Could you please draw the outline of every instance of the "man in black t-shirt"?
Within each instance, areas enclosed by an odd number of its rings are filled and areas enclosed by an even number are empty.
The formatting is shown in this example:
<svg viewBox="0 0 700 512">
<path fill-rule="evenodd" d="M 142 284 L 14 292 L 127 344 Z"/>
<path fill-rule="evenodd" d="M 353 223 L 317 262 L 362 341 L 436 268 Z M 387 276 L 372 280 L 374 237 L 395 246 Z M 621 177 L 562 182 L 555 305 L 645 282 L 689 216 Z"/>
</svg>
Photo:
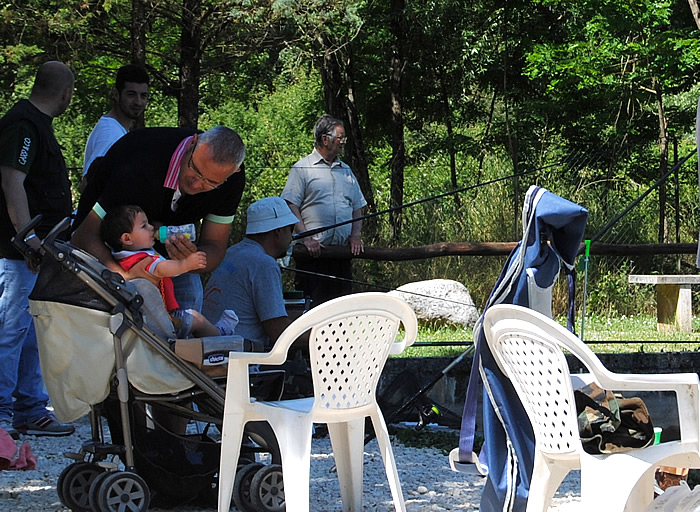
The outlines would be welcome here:
<svg viewBox="0 0 700 512">
<path fill-rule="evenodd" d="M 52 61 L 39 67 L 29 99 L 19 101 L 0 120 L 0 169 L 2 193 L 0 197 L 0 426 L 17 440 L 19 432 L 34 435 L 70 435 L 74 430 L 73 426 L 60 424 L 53 414 L 47 410 L 48 398 L 44 390 L 40 368 L 36 335 L 29 309 L 28 296 L 36 281 L 36 265 L 16 251 L 11 244 L 11 238 L 36 215 L 43 214 L 42 222 L 26 236 L 25 243 L 40 252 L 40 241 L 55 224 L 70 214 L 72 207 L 70 183 L 64 159 L 52 129 L 52 119 L 65 112 L 72 98 L 74 83 L 73 73 L 63 63 Z"/>
<path fill-rule="evenodd" d="M 130 132 L 116 142 L 102 159 L 97 159 L 91 167 L 88 184 L 80 200 L 72 242 L 96 256 L 106 266 L 129 279 L 148 276 L 140 263 L 127 272 L 116 263 L 100 238 L 99 229 L 105 212 L 119 205 L 133 204 L 141 207 L 156 229 L 161 225 L 177 225 L 202 222 L 196 245 L 182 236 L 169 239 L 161 248 L 173 259 L 182 259 L 192 252 L 199 250 L 207 253 L 207 266 L 201 272 L 209 272 L 216 268 L 224 257 L 234 215 L 241 198 L 245 182 L 242 166 L 245 150 L 242 140 L 236 132 L 223 126 L 217 126 L 201 134 L 186 128 L 148 128 Z M 201 282 L 197 274 L 185 274 L 174 279 L 176 297 L 182 308 L 201 309 Z"/>
</svg>

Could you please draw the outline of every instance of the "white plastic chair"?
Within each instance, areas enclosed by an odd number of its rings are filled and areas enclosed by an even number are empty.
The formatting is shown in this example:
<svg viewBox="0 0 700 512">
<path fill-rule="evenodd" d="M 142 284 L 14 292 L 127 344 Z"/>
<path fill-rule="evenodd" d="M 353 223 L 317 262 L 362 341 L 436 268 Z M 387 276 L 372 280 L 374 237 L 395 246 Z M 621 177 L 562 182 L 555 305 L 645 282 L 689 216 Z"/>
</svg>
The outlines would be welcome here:
<svg viewBox="0 0 700 512">
<path fill-rule="evenodd" d="M 335 299 L 316 307 L 293 322 L 281 335 L 270 353 L 230 353 L 223 423 L 221 459 L 219 478 L 219 512 L 229 511 L 233 484 L 245 424 L 250 421 L 267 420 L 277 436 L 281 453 L 286 510 L 292 512 L 309 510 L 309 482 L 312 423 L 327 423 L 336 464 L 344 510 L 362 511 L 362 491 L 365 418 L 370 416 L 382 456 L 396 510 L 406 511 L 396 466 L 385 422 L 376 401 L 376 387 L 388 355 L 399 353 L 414 342 L 417 334 L 417 321 L 413 310 L 401 299 L 382 293 L 360 293 Z M 272 402 L 255 401 L 250 398 L 247 367 L 252 364 L 279 365 L 285 362 L 290 345 L 301 335 L 310 330 L 309 344 L 314 397 Z M 400 324 L 405 328 L 404 340 L 395 340 Z"/>
<path fill-rule="evenodd" d="M 484 322 L 485 335 L 498 366 L 511 381 L 530 419 L 535 436 L 535 459 L 527 512 L 546 511 L 554 494 L 569 471 L 581 468 L 582 510 L 613 512 L 619 511 L 637 512 L 646 510 L 653 498 L 654 470 L 660 464 L 679 467 L 700 467 L 699 380 L 696 374 L 625 375 L 609 372 L 590 349 L 574 335 L 553 320 L 530 309 L 512 305 L 497 305 L 487 311 Z M 573 354 L 590 370 L 592 379 L 602 388 L 617 391 L 672 391 L 676 394 L 681 439 L 630 451 L 605 455 L 591 455 L 583 450 L 579 435 L 574 396 L 567 362 L 562 348 Z"/>
</svg>

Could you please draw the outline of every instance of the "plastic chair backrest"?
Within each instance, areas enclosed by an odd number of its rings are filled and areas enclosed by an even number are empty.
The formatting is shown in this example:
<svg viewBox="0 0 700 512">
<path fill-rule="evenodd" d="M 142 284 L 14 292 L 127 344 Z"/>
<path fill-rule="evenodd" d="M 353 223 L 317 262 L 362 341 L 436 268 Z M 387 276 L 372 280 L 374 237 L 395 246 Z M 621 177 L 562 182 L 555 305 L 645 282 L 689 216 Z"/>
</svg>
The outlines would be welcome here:
<svg viewBox="0 0 700 512">
<path fill-rule="evenodd" d="M 391 346 L 395 339 L 400 322 L 397 316 L 369 311 L 356 312 L 350 311 L 327 321 L 313 329 L 309 343 L 312 375 L 314 383 L 315 397 L 315 407 L 323 409 L 348 409 L 367 405 L 375 402 L 375 390 Z"/>
<path fill-rule="evenodd" d="M 533 326 L 526 321 L 513 316 L 513 309 L 525 309 L 512 306 L 494 306 L 487 311 L 484 324 L 486 339 L 499 367 L 510 380 L 528 415 L 536 438 L 537 447 L 540 451 L 551 454 L 562 454 L 580 451 L 581 447 L 575 403 L 567 361 L 563 352 L 558 343 L 549 339 L 546 333 Z"/>
<path fill-rule="evenodd" d="M 383 293 L 367 292 L 340 297 L 317 306 L 294 321 L 280 336 L 266 360 L 266 364 L 282 364 L 286 358 L 288 347 L 302 334 L 309 330 L 309 347 L 315 398 L 314 408 L 326 411 L 339 410 L 365 406 L 374 402 L 376 386 L 388 355 L 400 353 L 415 341 L 417 334 L 417 319 L 411 307 L 402 299 Z M 404 328 L 404 339 L 395 339 L 400 325 Z"/>
</svg>

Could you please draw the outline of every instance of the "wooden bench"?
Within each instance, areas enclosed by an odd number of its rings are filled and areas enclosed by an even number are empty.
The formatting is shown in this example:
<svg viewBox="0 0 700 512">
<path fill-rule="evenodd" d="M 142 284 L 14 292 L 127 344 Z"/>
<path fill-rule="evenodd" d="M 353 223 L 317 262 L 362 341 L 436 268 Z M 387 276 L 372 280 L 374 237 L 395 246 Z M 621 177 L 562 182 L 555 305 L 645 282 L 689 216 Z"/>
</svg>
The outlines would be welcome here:
<svg viewBox="0 0 700 512">
<path fill-rule="evenodd" d="M 656 286 L 657 311 L 657 326 L 659 331 L 666 331 L 678 329 L 687 332 L 692 332 L 692 306 L 691 285 L 700 284 L 700 275 L 629 275 L 629 283 L 638 284 L 652 284 Z"/>
</svg>

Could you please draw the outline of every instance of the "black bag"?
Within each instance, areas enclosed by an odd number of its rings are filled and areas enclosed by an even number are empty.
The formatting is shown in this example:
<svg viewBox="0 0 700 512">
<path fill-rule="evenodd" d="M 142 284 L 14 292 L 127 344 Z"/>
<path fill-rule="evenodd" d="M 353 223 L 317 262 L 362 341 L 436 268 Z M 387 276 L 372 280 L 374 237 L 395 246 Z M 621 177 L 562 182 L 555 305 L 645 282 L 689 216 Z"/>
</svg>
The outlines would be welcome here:
<svg viewBox="0 0 700 512">
<path fill-rule="evenodd" d="M 606 454 L 627 451 L 636 448 L 641 448 L 651 445 L 654 441 L 654 431 L 650 415 L 644 402 L 638 397 L 625 398 L 591 383 L 583 388 L 574 391 L 580 436 L 585 452 L 592 454 Z"/>
</svg>

